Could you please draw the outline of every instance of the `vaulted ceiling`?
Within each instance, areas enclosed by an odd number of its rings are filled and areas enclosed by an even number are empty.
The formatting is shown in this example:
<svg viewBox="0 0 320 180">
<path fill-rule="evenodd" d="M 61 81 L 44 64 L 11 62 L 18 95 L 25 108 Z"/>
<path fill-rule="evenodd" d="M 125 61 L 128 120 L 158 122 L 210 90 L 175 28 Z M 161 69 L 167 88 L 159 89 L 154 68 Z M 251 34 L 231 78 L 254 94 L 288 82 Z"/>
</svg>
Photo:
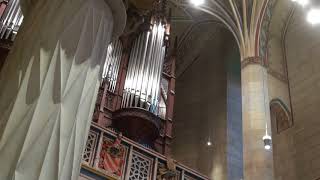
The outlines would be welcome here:
<svg viewBox="0 0 320 180">
<path fill-rule="evenodd" d="M 190 4 L 189 0 L 167 0 L 167 6 L 171 11 L 171 44 L 173 44 L 174 37 L 178 36 L 178 50 L 177 73 L 178 76 L 182 72 L 197 59 L 201 52 L 205 41 L 211 41 L 211 43 L 219 42 L 214 39 L 220 37 L 221 27 L 232 32 L 238 44 L 240 43 L 251 44 L 251 49 L 255 41 L 256 35 L 252 35 L 247 39 L 240 39 L 246 36 L 244 31 L 238 29 L 247 29 L 250 31 L 254 32 L 257 27 L 254 23 L 258 23 L 261 9 L 263 9 L 264 3 L 271 1 L 276 3 L 281 2 L 280 4 L 287 0 L 264 0 L 258 1 L 248 0 L 244 1 L 238 0 L 211 0 L 205 1 L 205 5 L 198 7 L 196 7 Z M 133 5 L 139 9 L 145 10 L 151 8 L 153 0 L 129 0 Z M 244 13 L 243 8 L 246 6 L 247 14 Z M 283 16 L 281 16 L 279 21 L 283 22 Z M 284 6 L 277 8 L 285 8 L 285 4 Z M 248 41 L 246 42 L 239 42 L 241 41 Z M 274 25 L 277 27 L 282 27 Z"/>
<path fill-rule="evenodd" d="M 208 50 L 207 46 L 210 44 L 213 46 L 221 41 L 222 37 L 222 32 L 227 30 L 220 20 L 213 16 L 207 13 L 202 10 L 197 9 L 189 4 L 188 1 L 179 1 L 184 3 L 185 5 L 177 4 L 178 1 L 174 0 L 175 1 L 167 1 L 168 5 L 167 5 L 171 12 L 171 45 L 176 37 L 178 37 L 178 49 L 177 72 L 177 77 L 187 68 L 198 59 L 203 52 L 204 48 Z M 145 10 L 151 8 L 153 0 L 129 0 L 133 5 L 139 9 Z M 227 1 L 223 0 L 217 0 L 221 4 L 227 6 Z"/>
</svg>

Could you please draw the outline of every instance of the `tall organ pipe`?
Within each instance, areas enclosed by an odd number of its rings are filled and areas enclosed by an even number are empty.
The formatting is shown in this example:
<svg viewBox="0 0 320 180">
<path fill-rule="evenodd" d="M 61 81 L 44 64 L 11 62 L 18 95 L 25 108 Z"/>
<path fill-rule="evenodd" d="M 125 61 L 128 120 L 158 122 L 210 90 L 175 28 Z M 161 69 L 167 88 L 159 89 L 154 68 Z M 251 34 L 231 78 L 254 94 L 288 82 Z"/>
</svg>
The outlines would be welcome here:
<svg viewBox="0 0 320 180">
<path fill-rule="evenodd" d="M 138 79 L 138 71 L 140 67 L 140 63 L 141 57 L 140 59 L 141 53 L 141 52 L 143 41 L 143 36 L 139 36 L 139 43 L 136 55 L 135 68 L 133 72 L 134 72 L 134 77 L 132 86 L 130 96 L 130 106 L 133 107 L 135 106 L 133 104 L 135 99 L 135 94 L 137 90 L 136 85 L 137 87 Z"/>
<path fill-rule="evenodd" d="M 14 40 L 18 30 L 22 22 L 24 17 L 21 10 L 19 3 L 19 0 L 9 0 L 5 10 L 2 16 L 1 15 L 0 26 L 0 38 L 3 39 Z"/>
<path fill-rule="evenodd" d="M 159 101 L 160 81 L 162 72 L 162 68 L 164 60 L 166 47 L 165 46 L 164 39 L 166 31 L 165 30 L 165 25 L 160 22 L 152 24 L 148 31 L 141 32 L 139 36 L 135 39 L 131 51 L 129 61 L 127 74 L 124 89 L 122 104 L 122 108 L 126 108 L 133 107 L 143 108 L 157 115 L 158 113 Z"/>
<path fill-rule="evenodd" d="M 120 40 L 117 40 L 113 42 L 108 46 L 107 51 L 106 60 L 104 66 L 102 77 L 107 80 L 108 84 L 108 90 L 112 92 L 114 92 L 116 87 L 116 83 L 117 81 L 120 64 L 123 49 Z"/>
</svg>

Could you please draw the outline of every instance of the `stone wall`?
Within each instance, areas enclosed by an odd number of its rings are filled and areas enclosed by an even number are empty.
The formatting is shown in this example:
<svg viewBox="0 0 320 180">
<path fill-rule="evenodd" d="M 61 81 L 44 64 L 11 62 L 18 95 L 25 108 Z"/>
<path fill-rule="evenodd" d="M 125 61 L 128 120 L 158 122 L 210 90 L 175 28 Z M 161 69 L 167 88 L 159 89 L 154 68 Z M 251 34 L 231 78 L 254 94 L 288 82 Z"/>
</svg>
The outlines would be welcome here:
<svg viewBox="0 0 320 180">
<path fill-rule="evenodd" d="M 289 28 L 286 39 L 287 55 L 290 85 L 291 90 L 294 118 L 294 123 L 292 139 L 295 148 L 290 151 L 294 152 L 294 156 L 296 169 L 297 179 L 310 180 L 315 180 L 320 178 L 320 123 L 319 119 L 320 115 L 320 94 L 320 63 L 319 59 L 320 55 L 320 26 L 313 26 L 306 22 L 305 14 L 298 8 L 294 14 L 292 23 Z"/>
<path fill-rule="evenodd" d="M 287 62 L 290 86 L 293 118 L 293 127 L 279 133 L 276 126 L 277 119 L 272 118 L 273 144 L 275 179 L 280 180 L 315 180 L 320 178 L 320 122 L 318 118 L 320 114 L 319 108 L 320 104 L 320 98 L 319 94 L 320 88 L 320 75 L 319 71 L 320 65 L 319 57 L 320 39 L 319 35 L 320 31 L 320 27 L 311 25 L 306 22 L 306 15 L 299 6 L 296 8 L 288 27 L 288 30 L 285 37 L 285 44 L 283 44 L 281 34 L 285 28 L 285 24 L 288 20 L 288 16 L 292 6 L 289 1 L 279 1 L 275 7 L 273 19 L 271 25 L 271 30 L 269 46 L 269 68 L 279 74 L 285 75 L 283 67 L 285 58 Z M 269 72 L 269 92 L 270 100 L 275 99 L 280 99 L 290 110 L 290 105 L 288 87 L 288 83 L 282 82 Z"/>
<path fill-rule="evenodd" d="M 173 157 L 191 167 L 196 169 L 214 179 L 224 180 L 231 179 L 242 179 L 242 143 L 241 108 L 240 65 L 240 58 L 237 51 L 237 47 L 230 34 L 222 33 L 212 42 L 202 46 L 206 48 L 201 49 L 199 58 L 194 60 L 177 78 L 175 111 L 174 118 L 174 130 Z M 211 147 L 206 145 L 209 135 L 213 144 Z"/>
<path fill-rule="evenodd" d="M 225 150 L 226 138 L 226 79 L 226 75 L 224 67 L 224 63 L 220 58 L 222 57 L 221 48 L 208 46 L 202 51 L 202 55 L 197 59 L 177 78 L 176 91 L 175 111 L 173 120 L 174 126 L 173 157 L 207 175 L 218 177 L 225 180 L 226 162 Z M 214 146 L 207 148 L 206 143 L 210 135 Z"/>
<path fill-rule="evenodd" d="M 284 48 L 282 40 L 286 25 L 292 6 L 291 1 L 276 1 L 270 26 L 268 50 L 268 86 L 269 100 L 270 102 L 274 101 L 281 102 L 283 105 L 289 112 L 290 117 L 291 115 L 291 110 L 289 92 L 286 68 L 286 54 L 284 54 L 285 49 Z M 274 163 L 274 179 L 279 180 L 296 180 L 296 173 L 294 159 L 294 152 L 293 137 L 294 129 L 293 127 L 285 130 L 285 131 L 278 132 L 277 127 L 277 123 L 281 119 L 275 115 L 271 109 L 271 123 L 272 137 L 273 147 L 272 147 Z"/>
</svg>

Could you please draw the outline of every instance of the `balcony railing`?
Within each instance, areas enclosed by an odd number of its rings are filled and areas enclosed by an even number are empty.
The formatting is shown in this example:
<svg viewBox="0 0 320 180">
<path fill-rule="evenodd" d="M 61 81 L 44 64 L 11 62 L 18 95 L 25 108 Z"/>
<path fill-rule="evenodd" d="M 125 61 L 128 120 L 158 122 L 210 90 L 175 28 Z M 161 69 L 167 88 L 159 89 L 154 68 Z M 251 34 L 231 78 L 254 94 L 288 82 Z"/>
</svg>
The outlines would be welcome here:
<svg viewBox="0 0 320 180">
<path fill-rule="evenodd" d="M 131 180 L 156 180 L 160 179 L 189 180 L 209 180 L 209 178 L 173 160 L 168 159 L 164 156 L 133 141 L 124 137 L 120 141 L 115 132 L 109 129 L 102 128 L 95 123 L 93 123 L 90 130 L 83 156 L 82 166 L 80 179 L 108 179 Z"/>
</svg>

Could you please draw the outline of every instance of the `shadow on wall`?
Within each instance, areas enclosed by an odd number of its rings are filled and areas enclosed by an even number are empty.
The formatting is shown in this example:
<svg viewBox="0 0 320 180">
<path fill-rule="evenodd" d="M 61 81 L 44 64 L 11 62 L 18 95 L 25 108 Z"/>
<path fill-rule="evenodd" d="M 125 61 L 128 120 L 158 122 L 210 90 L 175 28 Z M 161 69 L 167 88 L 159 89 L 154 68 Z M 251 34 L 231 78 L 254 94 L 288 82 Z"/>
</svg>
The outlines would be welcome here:
<svg viewBox="0 0 320 180">
<path fill-rule="evenodd" d="M 0 72 L 1 70 L 4 65 L 6 59 L 8 55 L 10 50 L 6 48 L 0 47 Z"/>
<path fill-rule="evenodd" d="M 242 119 L 240 57 L 237 46 L 231 34 L 225 31 L 221 31 L 217 38 L 204 45 L 202 49 L 193 49 L 200 54 L 198 59 L 187 68 L 181 76 L 177 77 L 176 94 L 174 121 L 173 157 L 191 167 L 212 178 L 221 180 L 234 179 L 240 179 L 243 177 L 242 166 L 243 162 L 242 155 Z M 207 142 L 210 136 L 212 142 L 212 146 L 207 146 Z"/>
</svg>

